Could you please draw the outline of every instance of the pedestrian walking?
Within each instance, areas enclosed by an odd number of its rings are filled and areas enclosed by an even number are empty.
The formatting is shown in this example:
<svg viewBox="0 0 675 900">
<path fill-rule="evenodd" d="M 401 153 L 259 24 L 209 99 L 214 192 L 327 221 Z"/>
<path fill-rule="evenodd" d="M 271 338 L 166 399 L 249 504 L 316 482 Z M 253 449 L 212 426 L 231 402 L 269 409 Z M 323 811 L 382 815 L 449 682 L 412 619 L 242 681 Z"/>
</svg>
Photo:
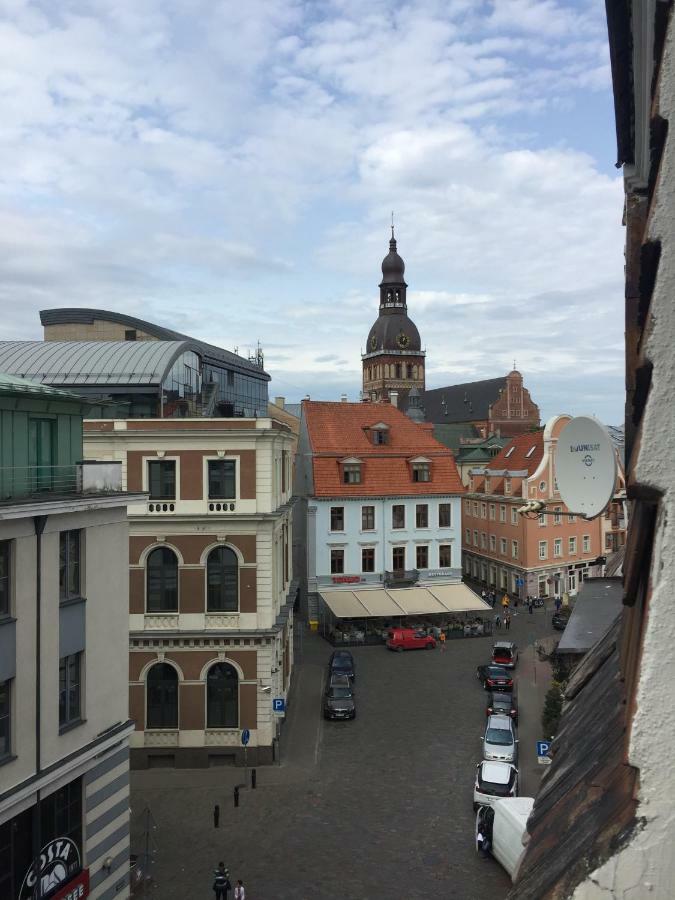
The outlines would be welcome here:
<svg viewBox="0 0 675 900">
<path fill-rule="evenodd" d="M 484 601 L 486 601 L 487 593 L 485 589 L 484 588 L 481 592 L 481 599 Z"/>
<path fill-rule="evenodd" d="M 555 603 L 556 614 L 557 613 L 559 613 L 562 605 L 562 601 L 561 598 L 556 598 Z"/>
<path fill-rule="evenodd" d="M 234 900 L 245 900 L 246 895 L 244 886 L 242 880 L 238 878 L 234 891 Z"/>
<path fill-rule="evenodd" d="M 229 873 L 225 866 L 224 862 L 220 861 L 217 869 L 214 873 L 214 878 L 213 889 L 215 896 L 215 900 L 227 900 L 229 892 L 231 889 L 231 884 L 229 880 Z"/>
<path fill-rule="evenodd" d="M 510 614 L 507 613 L 504 620 L 505 626 L 505 630 L 509 630 L 510 628 L 511 618 Z"/>
<path fill-rule="evenodd" d="M 501 629 L 501 619 L 499 614 L 497 614 L 494 620 L 496 629 L 499 630 Z"/>
<path fill-rule="evenodd" d="M 533 614 L 534 602 L 531 598 L 528 604 L 528 610 L 529 614 Z"/>
<path fill-rule="evenodd" d="M 510 598 L 509 600 L 508 594 L 505 593 L 503 597 L 501 602 L 502 606 L 505 610 L 508 609 L 510 602 Z"/>
<path fill-rule="evenodd" d="M 443 652 L 445 651 L 446 636 L 444 631 L 442 630 L 441 629 L 439 636 L 440 647 L 440 651 Z"/>
</svg>

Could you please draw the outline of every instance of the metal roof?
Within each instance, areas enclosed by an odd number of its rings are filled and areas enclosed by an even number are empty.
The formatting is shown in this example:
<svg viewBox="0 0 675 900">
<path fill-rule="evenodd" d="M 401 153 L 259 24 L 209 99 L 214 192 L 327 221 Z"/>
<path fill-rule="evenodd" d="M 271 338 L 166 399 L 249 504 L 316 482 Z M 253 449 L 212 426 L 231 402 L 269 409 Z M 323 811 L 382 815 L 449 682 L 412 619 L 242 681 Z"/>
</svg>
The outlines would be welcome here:
<svg viewBox="0 0 675 900">
<path fill-rule="evenodd" d="M 557 653 L 584 654 L 598 641 L 603 638 L 622 610 L 623 588 L 623 581 L 621 577 L 586 578 L 577 596 L 574 607 L 557 648 Z"/>
<path fill-rule="evenodd" d="M 82 398 L 72 393 L 54 388 L 50 386 L 19 377 L 0 372 L 0 394 L 11 395 L 22 394 L 31 395 L 35 395 L 49 399 L 61 399 L 82 402 Z"/>
<path fill-rule="evenodd" d="M 206 361 L 230 368 L 267 381 L 272 379 L 265 371 L 254 363 L 234 353 L 165 327 L 121 313 L 112 311 L 78 307 L 74 308 L 59 308 L 39 311 L 42 325 L 69 324 L 91 324 L 96 320 L 114 322 L 132 329 L 143 331 L 162 341 L 188 341 L 197 346 L 200 354 Z"/>
<path fill-rule="evenodd" d="M 187 351 L 198 352 L 198 347 L 191 341 L 147 341 L 8 341 L 0 342 L 0 371 L 45 384 L 64 386 L 125 385 L 159 385 L 178 356 Z"/>
</svg>

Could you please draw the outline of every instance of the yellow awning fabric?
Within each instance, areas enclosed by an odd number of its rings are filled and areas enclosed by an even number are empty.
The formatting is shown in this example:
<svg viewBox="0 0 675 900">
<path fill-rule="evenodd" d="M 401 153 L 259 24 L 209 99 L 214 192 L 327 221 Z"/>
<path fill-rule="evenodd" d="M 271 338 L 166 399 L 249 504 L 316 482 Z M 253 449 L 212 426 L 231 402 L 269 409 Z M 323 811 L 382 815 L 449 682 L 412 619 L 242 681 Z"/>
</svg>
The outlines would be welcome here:
<svg viewBox="0 0 675 900">
<path fill-rule="evenodd" d="M 427 586 L 418 586 L 386 590 L 381 588 L 354 590 L 330 590 L 321 592 L 321 596 L 332 612 L 338 618 L 369 618 L 446 613 L 471 612 L 484 612 L 491 611 L 491 607 L 465 585 L 459 583 Z"/>
</svg>

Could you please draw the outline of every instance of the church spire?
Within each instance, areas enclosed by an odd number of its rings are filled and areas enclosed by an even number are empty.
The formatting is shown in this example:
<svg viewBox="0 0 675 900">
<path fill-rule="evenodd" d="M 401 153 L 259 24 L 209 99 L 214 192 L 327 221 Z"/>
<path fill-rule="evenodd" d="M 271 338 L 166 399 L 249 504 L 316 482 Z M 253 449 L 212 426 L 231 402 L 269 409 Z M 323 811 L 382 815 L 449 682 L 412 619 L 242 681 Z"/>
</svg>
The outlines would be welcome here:
<svg viewBox="0 0 675 900">
<path fill-rule="evenodd" d="M 382 262 L 382 280 L 380 284 L 380 311 L 393 310 L 406 311 L 406 291 L 407 285 L 404 279 L 405 263 L 398 253 L 392 211 L 391 237 L 389 244 L 389 252 Z"/>
</svg>

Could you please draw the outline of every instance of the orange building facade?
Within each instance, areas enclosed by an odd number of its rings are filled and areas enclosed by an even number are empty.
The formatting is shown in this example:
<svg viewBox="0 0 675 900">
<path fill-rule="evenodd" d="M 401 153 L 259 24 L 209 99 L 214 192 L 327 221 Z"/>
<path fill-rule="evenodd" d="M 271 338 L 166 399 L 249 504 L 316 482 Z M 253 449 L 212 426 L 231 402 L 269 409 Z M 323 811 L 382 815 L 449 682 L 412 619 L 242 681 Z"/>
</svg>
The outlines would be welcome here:
<svg viewBox="0 0 675 900">
<path fill-rule="evenodd" d="M 571 417 L 562 414 L 550 420 L 544 429 L 516 436 L 487 466 L 471 470 L 468 493 L 463 500 L 462 519 L 463 568 L 465 576 L 500 591 L 507 591 L 514 596 L 560 597 L 565 592 L 574 597 L 585 577 L 602 575 L 602 564 L 595 561 L 609 551 L 608 530 L 613 534 L 612 544 L 622 542 L 618 504 L 612 504 L 606 513 L 592 520 L 584 519 L 566 507 L 557 488 L 554 463 L 554 454 L 558 436 Z M 549 513 L 528 518 L 517 511 L 529 500 L 545 501 Z M 617 529 L 612 528 L 612 515 L 616 519 Z"/>
</svg>

